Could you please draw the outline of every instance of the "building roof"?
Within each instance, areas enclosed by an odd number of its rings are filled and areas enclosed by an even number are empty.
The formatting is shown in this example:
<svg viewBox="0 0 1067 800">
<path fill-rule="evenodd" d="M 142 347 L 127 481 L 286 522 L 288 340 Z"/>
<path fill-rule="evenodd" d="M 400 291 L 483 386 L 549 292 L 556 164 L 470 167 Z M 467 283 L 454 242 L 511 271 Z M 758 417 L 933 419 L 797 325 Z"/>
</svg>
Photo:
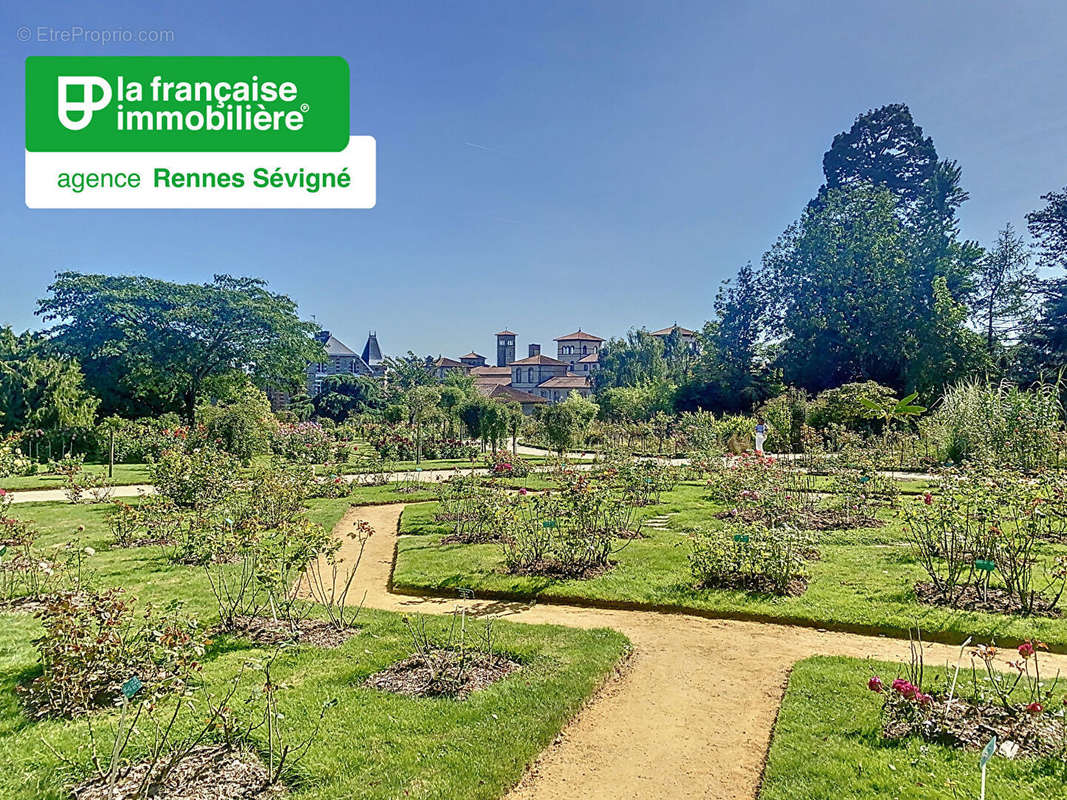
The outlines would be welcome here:
<svg viewBox="0 0 1067 800">
<path fill-rule="evenodd" d="M 577 389 L 589 387 L 589 382 L 586 377 L 574 375 L 567 375 L 550 378 L 538 385 L 538 388 L 551 389 Z"/>
<path fill-rule="evenodd" d="M 460 357 L 462 359 L 481 359 L 485 358 L 485 357 L 473 351 L 469 353 Z"/>
<path fill-rule="evenodd" d="M 432 366 L 439 368 L 466 368 L 467 365 L 465 365 L 458 361 L 445 357 L 440 357 L 435 361 L 434 361 Z"/>
<path fill-rule="evenodd" d="M 321 331 L 314 337 L 325 347 L 328 356 L 333 357 L 358 356 L 357 354 L 337 339 L 328 331 Z"/>
<path fill-rule="evenodd" d="M 498 336 L 516 336 L 518 335 L 514 332 L 506 329 L 494 335 Z"/>
<path fill-rule="evenodd" d="M 470 370 L 470 374 L 476 377 L 502 377 L 510 380 L 511 372 L 509 367 L 486 366 L 482 366 L 474 367 Z"/>
<path fill-rule="evenodd" d="M 577 363 L 599 363 L 599 352 L 595 352 L 587 355 L 578 360 Z"/>
<path fill-rule="evenodd" d="M 678 330 L 682 336 L 697 336 L 696 332 L 685 328 L 675 324 L 673 326 L 652 332 L 651 335 L 659 337 L 665 337 L 671 334 L 674 330 Z"/>
<path fill-rule="evenodd" d="M 379 344 L 376 336 L 376 332 L 370 331 L 362 355 L 363 360 L 369 365 L 377 365 L 382 363 L 383 359 Z"/>
<path fill-rule="evenodd" d="M 474 376 L 474 387 L 486 396 L 488 396 L 496 386 L 505 386 L 510 385 L 511 381 L 510 377 L 502 376 L 492 376 L 486 377 Z"/>
<path fill-rule="evenodd" d="M 547 399 L 509 386 L 497 386 L 489 396 L 492 398 L 505 402 L 518 402 L 524 404 L 545 404 L 549 402 Z"/>
<path fill-rule="evenodd" d="M 509 366 L 522 365 L 522 366 L 531 365 L 539 365 L 566 366 L 566 362 L 561 361 L 542 354 L 539 354 L 522 359 L 510 362 Z"/>
<path fill-rule="evenodd" d="M 553 341 L 572 341 L 576 340 L 602 342 L 605 341 L 603 338 L 584 332 L 580 328 L 579 330 L 571 334 L 564 336 L 558 337 Z"/>
</svg>

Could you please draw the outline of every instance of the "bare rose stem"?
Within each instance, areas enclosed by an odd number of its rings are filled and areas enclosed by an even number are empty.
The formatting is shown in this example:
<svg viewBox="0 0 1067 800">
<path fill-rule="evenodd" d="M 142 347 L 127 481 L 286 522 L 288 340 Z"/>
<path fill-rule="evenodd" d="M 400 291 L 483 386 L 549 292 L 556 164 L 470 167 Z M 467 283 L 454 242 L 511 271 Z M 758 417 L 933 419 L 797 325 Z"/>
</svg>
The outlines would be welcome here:
<svg viewBox="0 0 1067 800">
<path fill-rule="evenodd" d="M 961 646 L 959 655 L 955 669 L 954 675 L 946 703 L 945 710 L 945 717 L 947 718 L 953 697 L 965 649 L 972 642 L 972 637 L 968 636 Z"/>
</svg>

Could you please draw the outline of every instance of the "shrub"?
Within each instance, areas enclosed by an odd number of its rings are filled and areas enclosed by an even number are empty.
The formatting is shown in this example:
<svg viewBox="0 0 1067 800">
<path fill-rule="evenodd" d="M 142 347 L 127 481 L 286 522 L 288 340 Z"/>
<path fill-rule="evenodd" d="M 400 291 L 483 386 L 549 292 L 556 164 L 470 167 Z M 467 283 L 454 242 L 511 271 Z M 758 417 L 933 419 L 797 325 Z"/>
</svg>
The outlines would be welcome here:
<svg viewBox="0 0 1067 800">
<path fill-rule="evenodd" d="M 319 464 L 339 461 L 337 445 L 325 427 L 318 423 L 305 422 L 296 424 L 282 424 L 273 432 L 272 451 L 295 463 L 312 464 Z"/>
<path fill-rule="evenodd" d="M 802 581 L 806 578 L 805 555 L 811 548 L 811 540 L 791 528 L 768 528 L 762 525 L 741 522 L 725 524 L 722 528 L 703 529 L 693 533 L 690 557 L 691 571 L 698 584 L 705 588 L 737 588 L 780 595 L 799 593 L 803 588 Z"/>
<path fill-rule="evenodd" d="M 42 674 L 19 691 L 34 717 L 69 717 L 83 714 L 92 709 L 116 704 L 121 695 L 123 684 L 134 676 L 146 683 L 155 683 L 178 676 L 188 679 L 199 670 L 199 660 L 204 651 L 204 641 L 195 620 L 181 618 L 177 605 L 161 616 L 148 607 L 138 616 L 119 588 L 84 594 L 65 593 L 52 598 L 38 615 L 45 631 L 36 642 L 41 655 Z"/>
<path fill-rule="evenodd" d="M 263 392 L 255 389 L 247 389 L 236 401 L 218 406 L 208 406 L 202 409 L 200 414 L 207 441 L 236 457 L 246 464 L 250 462 L 253 456 L 264 454 L 271 450 L 272 436 L 277 425 L 270 408 L 270 404 Z"/>
<path fill-rule="evenodd" d="M 158 493 L 168 498 L 179 507 L 204 507 L 217 503 L 236 491 L 239 484 L 239 464 L 231 455 L 209 448 L 199 448 L 188 454 L 174 449 L 165 451 L 158 460 L 149 467 L 151 479 Z"/>
</svg>

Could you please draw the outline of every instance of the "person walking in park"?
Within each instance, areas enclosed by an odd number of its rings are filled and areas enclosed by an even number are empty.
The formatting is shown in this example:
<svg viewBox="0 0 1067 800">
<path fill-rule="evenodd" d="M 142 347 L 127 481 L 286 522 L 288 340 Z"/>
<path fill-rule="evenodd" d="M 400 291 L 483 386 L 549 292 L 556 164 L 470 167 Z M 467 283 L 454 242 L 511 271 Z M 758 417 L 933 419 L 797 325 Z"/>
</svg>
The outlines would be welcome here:
<svg viewBox="0 0 1067 800">
<path fill-rule="evenodd" d="M 763 417 L 757 417 L 757 423 L 755 427 L 755 452 L 760 455 L 762 455 L 764 446 L 767 436 L 767 425 Z"/>
</svg>

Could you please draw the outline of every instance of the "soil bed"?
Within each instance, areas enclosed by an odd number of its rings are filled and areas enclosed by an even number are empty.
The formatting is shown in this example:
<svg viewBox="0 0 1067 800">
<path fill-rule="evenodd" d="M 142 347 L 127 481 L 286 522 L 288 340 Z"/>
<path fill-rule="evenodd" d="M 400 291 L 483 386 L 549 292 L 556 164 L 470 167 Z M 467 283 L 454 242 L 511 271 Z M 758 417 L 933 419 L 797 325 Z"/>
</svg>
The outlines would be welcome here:
<svg viewBox="0 0 1067 800">
<path fill-rule="evenodd" d="M 772 521 L 785 521 L 803 530 L 827 531 L 832 530 L 847 530 L 861 528 L 879 528 L 885 526 L 885 521 L 874 517 L 861 514 L 848 514 L 836 509 L 823 509 L 799 512 L 787 520 L 773 520 L 764 509 L 755 508 L 731 509 L 716 513 L 715 518 L 722 520 L 738 520 L 746 522 L 759 522 L 769 526 Z"/>
<path fill-rule="evenodd" d="M 470 651 L 465 654 L 466 663 L 460 668 L 461 653 L 454 650 L 439 648 L 431 650 L 426 654 L 416 654 L 393 664 L 367 678 L 367 685 L 380 690 L 415 697 L 450 697 L 462 700 L 473 692 L 486 688 L 522 668 L 519 663 L 502 656 Z"/>
<path fill-rule="evenodd" d="M 999 705 L 978 706 L 955 698 L 949 707 L 943 698 L 934 698 L 928 718 L 918 722 L 907 720 L 888 720 L 883 727 L 884 736 L 891 739 L 903 738 L 914 734 L 930 741 L 935 741 L 970 750 L 981 750 L 994 734 L 1005 755 L 1006 742 L 1018 746 L 1017 753 L 1012 746 L 1009 757 L 1033 758 L 1058 756 L 1062 751 L 1064 738 L 1064 722 L 1048 713 L 1032 714 L 1021 708 L 1007 709 Z"/>
<path fill-rule="evenodd" d="M 537 576 L 553 578 L 564 580 L 587 580 L 595 578 L 610 572 L 616 565 L 615 561 L 601 565 L 582 567 L 561 564 L 553 561 L 541 561 L 527 567 L 508 571 L 508 574 Z"/>
<path fill-rule="evenodd" d="M 236 635 L 250 637 L 256 644 L 271 645 L 293 642 L 327 648 L 337 648 L 360 631 L 357 627 L 349 627 L 343 630 L 339 630 L 327 621 L 318 619 L 306 619 L 295 622 L 295 632 L 288 622 L 267 617 L 251 617 L 244 616 L 235 618 L 235 626 L 226 632 Z"/>
<path fill-rule="evenodd" d="M 268 773 L 263 764 L 253 755 L 221 746 L 198 746 L 177 765 L 154 796 L 155 800 L 265 800 L 286 795 L 284 787 L 267 785 Z M 106 780 L 95 779 L 76 786 L 71 792 L 75 800 L 130 800 L 138 796 L 138 790 L 150 767 L 149 762 L 140 762 L 132 767 L 127 775 L 118 780 L 112 792 Z"/>
<path fill-rule="evenodd" d="M 964 587 L 955 602 L 949 602 L 934 586 L 931 582 L 918 582 L 914 588 L 917 599 L 922 603 L 933 606 L 948 607 L 966 611 L 977 611 L 1008 614 L 1022 614 L 1022 609 L 1016 596 L 999 587 L 992 587 L 983 595 L 977 586 L 969 585 Z M 1063 612 L 1046 598 L 1037 596 L 1030 616 L 1053 618 L 1060 618 Z"/>
</svg>

